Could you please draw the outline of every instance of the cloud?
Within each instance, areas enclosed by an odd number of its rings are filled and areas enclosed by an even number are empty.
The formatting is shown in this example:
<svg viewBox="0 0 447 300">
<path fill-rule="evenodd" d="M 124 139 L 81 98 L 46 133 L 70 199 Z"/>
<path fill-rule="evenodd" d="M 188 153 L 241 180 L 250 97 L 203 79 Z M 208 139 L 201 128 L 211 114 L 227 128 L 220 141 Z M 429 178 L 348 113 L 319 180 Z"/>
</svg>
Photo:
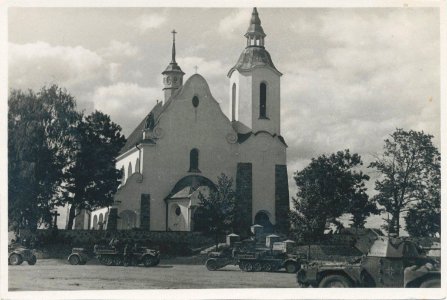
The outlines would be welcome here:
<svg viewBox="0 0 447 300">
<path fill-rule="evenodd" d="M 99 110 L 107 114 L 109 114 L 114 122 L 122 126 L 124 134 L 128 136 L 131 132 L 152 108 L 156 103 L 157 99 L 161 99 L 162 96 L 161 87 L 145 87 L 134 83 L 124 82 L 119 82 L 115 84 L 106 86 L 100 86 L 95 89 L 91 96 L 91 100 L 94 105 L 94 109 Z"/>
<path fill-rule="evenodd" d="M 229 37 L 237 33 L 238 37 L 242 31 L 247 29 L 249 25 L 248 20 L 250 20 L 251 12 L 251 8 L 239 8 L 234 11 L 229 15 L 220 21 L 218 27 L 218 32 L 224 36 Z M 246 26 L 247 28 L 243 28 Z"/>
<path fill-rule="evenodd" d="M 221 61 L 217 60 L 207 60 L 202 57 L 192 56 L 186 57 L 178 58 L 179 63 L 186 74 L 192 74 L 196 73 L 195 68 L 197 65 L 197 73 L 201 74 L 206 78 L 219 77 L 223 77 L 225 68 Z"/>
<path fill-rule="evenodd" d="M 144 14 L 136 19 L 132 24 L 135 27 L 139 29 L 142 33 L 148 30 L 153 29 L 159 28 L 162 25 L 167 21 L 167 17 L 163 15 L 157 14 Z"/>
<path fill-rule="evenodd" d="M 95 52 L 80 46 L 73 47 L 63 46 L 53 46 L 45 42 L 30 43 L 22 44 L 9 43 L 9 86 L 12 88 L 32 88 L 36 89 L 46 84 L 57 83 L 63 83 L 64 86 L 72 86 L 97 79 L 105 72 L 106 66 L 103 58 Z"/>
<path fill-rule="evenodd" d="M 128 59 L 136 56 L 141 53 L 140 52 L 139 48 L 130 44 L 129 42 L 122 42 L 114 40 L 112 40 L 109 45 L 108 47 L 103 48 L 98 51 L 103 57 L 113 60 L 120 59 Z"/>
</svg>

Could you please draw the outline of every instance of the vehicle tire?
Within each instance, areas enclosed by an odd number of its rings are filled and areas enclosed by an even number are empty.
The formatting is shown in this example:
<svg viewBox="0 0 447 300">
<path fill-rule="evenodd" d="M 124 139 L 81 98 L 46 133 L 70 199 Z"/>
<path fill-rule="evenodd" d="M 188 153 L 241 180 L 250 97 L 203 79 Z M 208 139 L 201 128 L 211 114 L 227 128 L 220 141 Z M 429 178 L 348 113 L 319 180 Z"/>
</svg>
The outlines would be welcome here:
<svg viewBox="0 0 447 300">
<path fill-rule="evenodd" d="M 247 262 L 245 265 L 245 271 L 250 272 L 254 271 L 254 264 L 251 262 Z"/>
<path fill-rule="evenodd" d="M 262 264 L 260 262 L 256 262 L 256 264 L 255 262 L 253 268 L 255 272 L 260 272 L 262 269 Z"/>
<path fill-rule="evenodd" d="M 348 278 L 342 275 L 328 275 L 322 279 L 319 285 L 320 288 L 345 288 L 352 287 L 352 285 Z"/>
<path fill-rule="evenodd" d="M 296 263 L 292 262 L 288 262 L 287 264 L 286 262 L 285 269 L 287 273 L 296 273 L 298 270 L 299 269 Z"/>
<path fill-rule="evenodd" d="M 150 267 L 154 265 L 154 261 L 155 261 L 154 257 L 153 257 L 149 255 L 148 255 L 143 258 L 143 262 L 145 267 Z"/>
<path fill-rule="evenodd" d="M 439 288 L 441 287 L 441 283 L 439 278 L 433 278 L 426 280 L 421 283 L 420 288 Z"/>
<path fill-rule="evenodd" d="M 10 265 L 20 265 L 23 261 L 22 257 L 21 256 L 21 255 L 14 253 L 12 253 L 9 257 L 8 261 Z"/>
<path fill-rule="evenodd" d="M 262 270 L 266 272 L 271 272 L 273 268 L 271 263 L 267 262 L 265 262 L 262 267 Z"/>
<path fill-rule="evenodd" d="M 72 265 L 76 265 L 80 264 L 80 258 L 76 255 L 71 255 L 69 258 L 69 263 Z"/>
<path fill-rule="evenodd" d="M 37 259 L 35 255 L 32 255 L 30 259 L 28 260 L 28 264 L 31 265 L 35 265 L 37 261 Z"/>
<path fill-rule="evenodd" d="M 211 259 L 206 261 L 206 268 L 210 271 L 214 271 L 218 269 L 217 262 L 213 259 Z"/>
</svg>

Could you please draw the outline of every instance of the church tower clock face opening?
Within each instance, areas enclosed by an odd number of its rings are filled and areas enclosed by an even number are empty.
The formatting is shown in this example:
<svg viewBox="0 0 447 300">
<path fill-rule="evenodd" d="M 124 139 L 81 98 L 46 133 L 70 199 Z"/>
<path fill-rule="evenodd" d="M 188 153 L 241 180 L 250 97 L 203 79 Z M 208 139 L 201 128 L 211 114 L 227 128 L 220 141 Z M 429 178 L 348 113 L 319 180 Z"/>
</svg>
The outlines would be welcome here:
<svg viewBox="0 0 447 300">
<path fill-rule="evenodd" d="M 229 82 L 229 113 L 227 117 L 213 95 L 205 78 L 196 72 L 184 82 L 184 73 L 176 60 L 176 38 L 182 38 L 181 33 L 172 30 L 171 60 L 162 74 L 163 90 L 164 96 L 163 101 L 158 102 L 129 136 L 117 159 L 116 168 L 123 170 L 123 181 L 114 197 L 114 206 L 92 212 L 92 219 L 104 211 L 109 211 L 106 225 L 107 229 L 128 229 L 135 228 L 154 231 L 195 231 L 194 215 L 200 203 L 199 194 L 206 196 L 216 189 L 218 178 L 222 173 L 233 179 L 239 218 L 236 233 L 245 232 L 255 223 L 263 225 L 266 232 L 285 231 L 288 227 L 289 196 L 286 161 L 287 145 L 280 132 L 280 81 L 282 74 L 275 66 L 267 49 L 266 36 L 258 11 L 255 7 L 250 16 L 247 16 L 248 28 L 245 34 L 241 33 L 241 38 L 246 38 L 246 45 L 235 64 L 227 74 Z"/>
</svg>

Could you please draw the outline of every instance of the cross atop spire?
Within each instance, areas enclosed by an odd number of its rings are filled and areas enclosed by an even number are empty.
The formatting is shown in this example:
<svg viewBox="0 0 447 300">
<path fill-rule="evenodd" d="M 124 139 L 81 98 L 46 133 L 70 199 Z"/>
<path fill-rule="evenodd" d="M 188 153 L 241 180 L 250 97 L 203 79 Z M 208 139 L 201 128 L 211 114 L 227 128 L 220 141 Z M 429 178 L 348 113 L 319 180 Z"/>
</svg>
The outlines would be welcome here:
<svg viewBox="0 0 447 300">
<path fill-rule="evenodd" d="M 176 63 L 175 58 L 176 53 L 175 46 L 175 34 L 177 33 L 174 28 L 171 32 L 173 35 L 173 39 L 172 52 L 172 56 L 171 63 Z"/>
</svg>

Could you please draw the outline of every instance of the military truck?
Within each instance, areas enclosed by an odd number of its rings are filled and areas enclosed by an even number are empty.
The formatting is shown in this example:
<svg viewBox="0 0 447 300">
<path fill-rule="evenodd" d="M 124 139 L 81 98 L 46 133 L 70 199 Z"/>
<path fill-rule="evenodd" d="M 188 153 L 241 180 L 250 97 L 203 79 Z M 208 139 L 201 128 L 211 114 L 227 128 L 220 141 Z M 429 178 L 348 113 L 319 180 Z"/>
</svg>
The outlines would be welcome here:
<svg viewBox="0 0 447 300">
<path fill-rule="evenodd" d="M 267 247 L 260 247 L 253 241 L 236 242 L 233 247 L 226 247 L 218 252 L 211 252 L 205 264 L 208 270 L 213 271 L 220 269 L 231 264 L 238 265 L 241 270 L 248 272 L 257 272 L 261 271 L 270 272 L 277 271 L 283 267 L 289 273 L 296 273 L 300 267 L 300 259 L 295 255 L 289 254 L 284 251 L 277 251 Z"/>
<path fill-rule="evenodd" d="M 119 248 L 113 247 L 105 246 L 96 246 L 94 249 L 94 253 L 97 258 L 101 264 L 108 266 L 133 265 L 137 265 L 142 264 L 146 267 L 150 267 L 158 265 L 160 261 L 160 251 L 151 249 L 144 247 L 139 247 L 135 249 L 129 254 L 125 255 L 124 250 Z"/>
<path fill-rule="evenodd" d="M 440 266 L 436 261 L 419 253 L 417 247 L 413 242 L 403 239 L 378 236 L 376 238 L 365 241 L 360 238 L 354 246 L 364 254 L 358 257 L 347 257 L 345 261 L 338 262 L 321 260 L 311 260 L 306 263 L 302 264 L 301 268 L 297 273 L 297 282 L 300 287 L 320 287 L 324 288 L 333 287 L 440 287 Z"/>
<path fill-rule="evenodd" d="M 35 255 L 33 250 L 27 248 L 19 244 L 8 245 L 8 265 L 19 265 L 23 263 L 25 261 L 30 265 L 35 265 L 37 261 L 37 259 Z"/>
</svg>

